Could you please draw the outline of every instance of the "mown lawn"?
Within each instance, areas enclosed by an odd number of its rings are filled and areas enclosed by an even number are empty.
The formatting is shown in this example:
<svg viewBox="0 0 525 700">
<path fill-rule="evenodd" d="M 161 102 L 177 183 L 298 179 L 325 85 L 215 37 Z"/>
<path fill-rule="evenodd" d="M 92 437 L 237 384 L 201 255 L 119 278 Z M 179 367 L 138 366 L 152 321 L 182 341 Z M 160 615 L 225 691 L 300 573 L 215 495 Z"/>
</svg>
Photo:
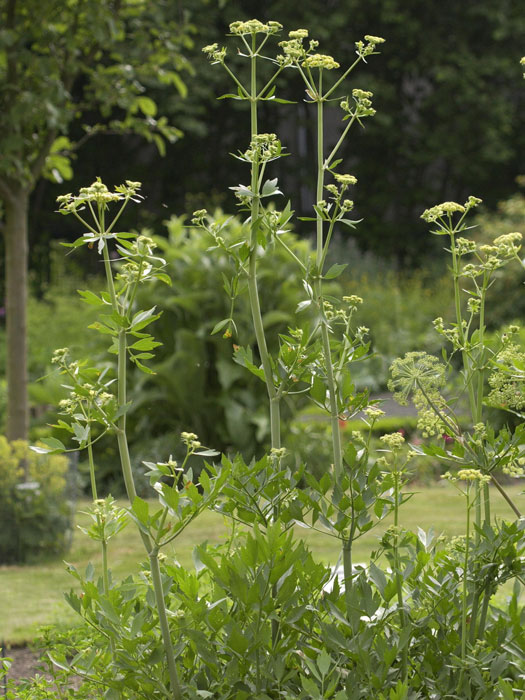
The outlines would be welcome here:
<svg viewBox="0 0 525 700">
<path fill-rule="evenodd" d="M 62 559 L 36 565 L 0 567 L 0 643 L 19 644 L 33 639 L 39 626 L 49 624 L 73 625 L 77 618 L 63 599 L 63 593 L 73 587 L 76 582 L 66 571 Z M 406 528 L 427 530 L 432 527 L 437 534 L 457 535 L 464 532 L 464 500 L 454 487 L 447 483 L 440 483 L 432 487 L 414 488 L 415 494 L 402 508 L 401 522 Z M 193 566 L 192 551 L 195 544 L 203 542 L 218 543 L 228 531 L 224 517 L 212 512 L 206 512 L 176 540 L 166 551 L 167 555 L 175 558 L 184 566 Z M 114 578 L 124 576 L 137 570 L 137 564 L 145 558 L 142 542 L 134 526 L 131 522 L 110 544 L 110 563 Z M 316 557 L 330 564 L 336 564 L 339 554 L 338 541 L 324 534 L 298 527 L 296 533 L 306 539 Z M 72 547 L 65 559 L 81 570 L 91 561 L 97 566 L 100 561 L 98 545 L 77 530 L 74 537 Z M 378 538 L 391 522 L 387 519 L 356 543 L 354 561 L 366 561 L 370 552 L 376 547 Z M 497 516 L 511 519 L 513 514 L 498 492 L 493 491 L 493 511 Z M 523 487 L 515 485 L 507 489 L 510 496 L 525 509 L 525 499 L 521 494 Z M 87 502 L 79 506 L 77 524 L 86 524 L 88 518 L 80 512 L 87 506 Z"/>
</svg>

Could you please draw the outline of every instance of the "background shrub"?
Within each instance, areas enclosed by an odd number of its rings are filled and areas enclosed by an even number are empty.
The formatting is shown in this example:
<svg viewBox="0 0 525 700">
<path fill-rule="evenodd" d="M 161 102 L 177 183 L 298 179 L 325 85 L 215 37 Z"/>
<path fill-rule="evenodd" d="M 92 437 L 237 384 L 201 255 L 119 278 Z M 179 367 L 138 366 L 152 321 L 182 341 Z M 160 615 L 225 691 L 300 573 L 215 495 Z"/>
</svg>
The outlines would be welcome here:
<svg viewBox="0 0 525 700">
<path fill-rule="evenodd" d="M 63 553 L 69 545 L 72 525 L 72 506 L 66 499 L 68 461 L 66 457 L 58 455 L 51 456 L 38 454 L 30 450 L 27 443 L 23 441 L 8 442 L 4 436 L 0 436 L 0 564 L 22 563 L 39 556 Z"/>
</svg>

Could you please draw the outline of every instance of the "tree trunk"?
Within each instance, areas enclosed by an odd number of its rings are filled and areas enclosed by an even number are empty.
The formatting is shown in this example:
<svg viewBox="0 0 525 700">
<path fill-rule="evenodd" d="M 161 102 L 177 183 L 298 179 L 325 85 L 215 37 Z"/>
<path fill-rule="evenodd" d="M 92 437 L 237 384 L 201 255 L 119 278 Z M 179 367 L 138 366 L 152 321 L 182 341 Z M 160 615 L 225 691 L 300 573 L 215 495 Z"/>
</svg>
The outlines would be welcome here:
<svg viewBox="0 0 525 700">
<path fill-rule="evenodd" d="M 27 279 L 28 257 L 28 215 L 29 193 L 26 188 L 20 187 L 11 191 L 11 196 L 5 199 L 5 225 L 4 229 L 6 260 L 5 278 L 6 282 L 6 298 L 5 302 L 6 314 L 7 348 L 6 368 L 7 372 L 7 440 L 23 439 L 27 440 L 29 425 L 29 409 L 27 389 L 28 380 L 27 371 L 27 340 L 26 336 L 27 326 Z"/>
</svg>

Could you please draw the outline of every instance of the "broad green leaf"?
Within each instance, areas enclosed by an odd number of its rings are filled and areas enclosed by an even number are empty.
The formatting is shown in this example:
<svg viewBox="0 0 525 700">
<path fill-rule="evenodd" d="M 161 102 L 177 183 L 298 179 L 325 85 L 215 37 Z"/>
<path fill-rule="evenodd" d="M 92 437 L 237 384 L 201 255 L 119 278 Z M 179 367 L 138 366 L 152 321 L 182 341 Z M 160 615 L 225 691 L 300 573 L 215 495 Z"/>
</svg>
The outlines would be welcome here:
<svg viewBox="0 0 525 700">
<path fill-rule="evenodd" d="M 149 515 L 149 506 L 147 502 L 142 499 L 138 496 L 136 496 L 133 502 L 132 506 L 132 510 L 140 522 L 146 525 L 148 523 Z"/>
<path fill-rule="evenodd" d="M 145 351 L 151 350 L 162 345 L 163 344 L 155 340 L 151 336 L 146 338 L 145 338 L 135 342 L 135 343 L 130 346 L 129 345 L 130 349 Z"/>
<path fill-rule="evenodd" d="M 96 306 L 103 306 L 106 302 L 98 296 L 89 290 L 77 290 L 77 293 L 82 297 L 83 301 L 91 305 Z"/>
<path fill-rule="evenodd" d="M 339 264 L 337 263 L 332 265 L 329 269 L 324 275 L 324 279 L 333 279 L 339 276 L 344 270 L 348 264 Z"/>
<path fill-rule="evenodd" d="M 40 439 L 40 442 L 44 444 L 44 447 L 36 446 L 29 447 L 35 452 L 41 454 L 58 454 L 66 451 L 66 448 L 61 441 L 52 437 Z"/>
</svg>

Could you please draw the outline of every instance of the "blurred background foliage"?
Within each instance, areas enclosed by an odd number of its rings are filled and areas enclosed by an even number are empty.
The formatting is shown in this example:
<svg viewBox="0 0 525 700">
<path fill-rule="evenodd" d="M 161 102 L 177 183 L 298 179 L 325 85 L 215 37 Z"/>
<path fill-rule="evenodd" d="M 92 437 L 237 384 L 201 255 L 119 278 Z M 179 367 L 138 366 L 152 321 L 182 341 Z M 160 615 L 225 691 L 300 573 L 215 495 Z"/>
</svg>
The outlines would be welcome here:
<svg viewBox="0 0 525 700">
<path fill-rule="evenodd" d="M 360 248 L 397 261 L 398 265 L 424 265 L 427 258 L 439 253 L 439 242 L 424 235 L 425 227 L 418 217 L 424 208 L 443 200 L 463 201 L 470 194 L 482 197 L 491 210 L 516 190 L 515 178 L 522 173 L 525 159 L 525 132 L 522 119 L 525 108 L 525 92 L 519 60 L 523 52 L 525 21 L 521 0 L 425 3 L 413 0 L 306 0 L 300 3 L 202 0 L 178 0 L 179 15 L 189 37 L 182 51 L 192 71 L 184 75 L 188 95 L 162 85 L 150 89 L 161 113 L 185 134 L 175 144 L 166 144 L 166 158 L 161 158 L 155 145 L 135 136 L 96 135 L 77 152 L 71 186 L 41 181 L 33 199 L 33 265 L 45 273 L 48 238 L 70 236 L 67 219 L 58 221 L 53 214 L 55 195 L 85 184 L 101 174 L 116 184 L 127 178 L 143 181 L 147 200 L 140 213 L 140 225 L 157 226 L 167 213 L 181 214 L 211 204 L 232 210 L 234 203 L 226 185 L 236 185 L 247 177 L 244 167 L 226 155 L 246 146 L 250 130 L 243 103 L 215 98 L 231 90 L 229 76 L 206 60 L 200 49 L 211 42 L 227 43 L 228 23 L 240 18 L 278 19 L 284 26 L 284 33 L 298 27 L 309 28 L 312 37 L 320 40 L 319 51 L 334 54 L 343 67 L 354 61 L 354 42 L 369 32 L 386 38 L 380 54 L 353 73 L 347 86 L 373 90 L 376 115 L 363 129 L 356 128 L 342 154 L 346 168 L 360 179 L 355 194 L 357 216 L 365 218 L 355 235 Z M 291 156 L 281 161 L 275 172 L 298 215 L 309 215 L 315 174 L 310 155 L 314 136 L 312 114 L 305 102 L 303 88 L 294 71 L 284 71 L 278 85 L 279 95 L 297 101 L 291 105 L 264 104 L 260 130 L 278 132 Z M 328 122 L 333 141 L 341 126 L 339 110 L 336 102 Z M 81 123 L 73 124 L 73 139 L 83 132 Z M 304 224 L 299 233 L 307 236 L 311 230 Z"/>
<path fill-rule="evenodd" d="M 75 154 L 74 169 L 39 182 L 32 196 L 30 224 L 32 295 L 29 308 L 29 360 L 34 438 L 48 433 L 55 418 L 52 407 L 62 395 L 59 378 L 51 372 L 50 357 L 56 346 L 70 346 L 75 354 L 105 357 L 98 335 L 87 330 L 92 312 L 77 299 L 75 289 L 102 287 L 96 256 L 64 256 L 56 241 L 75 238 L 70 219 L 54 214 L 56 196 L 90 183 L 100 174 L 109 186 L 128 179 L 143 181 L 146 200 L 124 224 L 154 234 L 164 257 L 174 286 L 151 284 L 139 303 L 165 309 L 154 330 L 161 342 L 152 376 L 131 374 L 133 407 L 130 417 L 133 457 L 138 472 L 142 460 L 178 454 L 180 430 L 196 431 L 203 443 L 224 450 L 242 450 L 247 458 L 265 444 L 267 433 L 263 384 L 232 361 L 232 343 L 253 344 L 247 299 L 239 298 L 236 311 L 239 339 L 210 334 L 215 324 L 229 315 L 229 301 L 222 287 L 230 265 L 218 250 L 208 251 L 209 241 L 184 225 L 184 217 L 198 207 L 235 212 L 228 186 L 247 180 L 247 171 L 227 154 L 245 147 L 250 134 L 243 104 L 214 98 L 232 89 L 223 71 L 209 65 L 201 52 L 202 45 L 223 41 L 230 21 L 254 17 L 279 20 L 286 31 L 305 26 L 321 42 L 319 50 L 334 55 L 342 65 L 353 62 L 354 42 L 368 32 L 386 38 L 381 54 L 352 76 L 348 87 L 373 90 L 377 115 L 354 133 L 344 154 L 345 170 L 358 176 L 355 217 L 364 219 L 355 231 L 335 239 L 332 258 L 350 265 L 338 282 L 342 294 L 357 294 L 365 299 L 356 322 L 369 327 L 374 358 L 356 368 L 357 385 L 384 392 L 388 367 L 393 358 L 415 348 L 437 353 L 440 339 L 432 332 L 431 321 L 451 308 L 452 292 L 438 238 L 429 236 L 419 217 L 422 209 L 447 199 L 463 201 L 470 193 L 485 199 L 474 235 L 484 240 L 525 227 L 525 200 L 517 182 L 525 161 L 524 94 L 520 65 L 525 19 L 520 0 L 425 3 L 415 0 L 305 0 L 299 4 L 229 0 L 177 0 L 176 5 L 185 34 L 186 90 L 152 86 L 150 93 L 159 109 L 184 135 L 161 156 L 156 145 L 135 135 L 95 135 Z M 263 106 L 260 129 L 278 132 L 292 156 L 282 160 L 273 172 L 298 215 L 309 215 L 315 175 L 310 156 L 314 125 L 295 74 L 290 70 L 278 83 L 278 93 L 296 104 Z M 271 343 L 287 327 L 302 296 L 297 270 L 277 249 L 272 259 L 261 259 L 261 299 Z M 492 286 L 492 318 L 498 326 L 524 316 L 520 269 L 508 269 Z M 291 411 L 284 415 L 291 443 L 312 456 L 321 449 L 323 425 L 296 422 Z M 107 487 L 114 486 L 116 455 L 108 439 L 98 457 Z M 289 233 L 290 245 L 308 251 L 310 232 L 307 224 L 297 222 L 296 233 Z M 335 107 L 328 139 L 336 140 L 341 120 Z M 234 218 L 225 231 L 231 237 L 239 235 L 239 221 Z M 83 124 L 75 121 L 69 136 L 82 139 Z M 0 385 L 0 420 L 4 419 L 4 385 Z M 411 416 L 399 419 L 399 427 L 410 426 Z M 6 340 L 0 327 L 0 349 Z"/>
</svg>

